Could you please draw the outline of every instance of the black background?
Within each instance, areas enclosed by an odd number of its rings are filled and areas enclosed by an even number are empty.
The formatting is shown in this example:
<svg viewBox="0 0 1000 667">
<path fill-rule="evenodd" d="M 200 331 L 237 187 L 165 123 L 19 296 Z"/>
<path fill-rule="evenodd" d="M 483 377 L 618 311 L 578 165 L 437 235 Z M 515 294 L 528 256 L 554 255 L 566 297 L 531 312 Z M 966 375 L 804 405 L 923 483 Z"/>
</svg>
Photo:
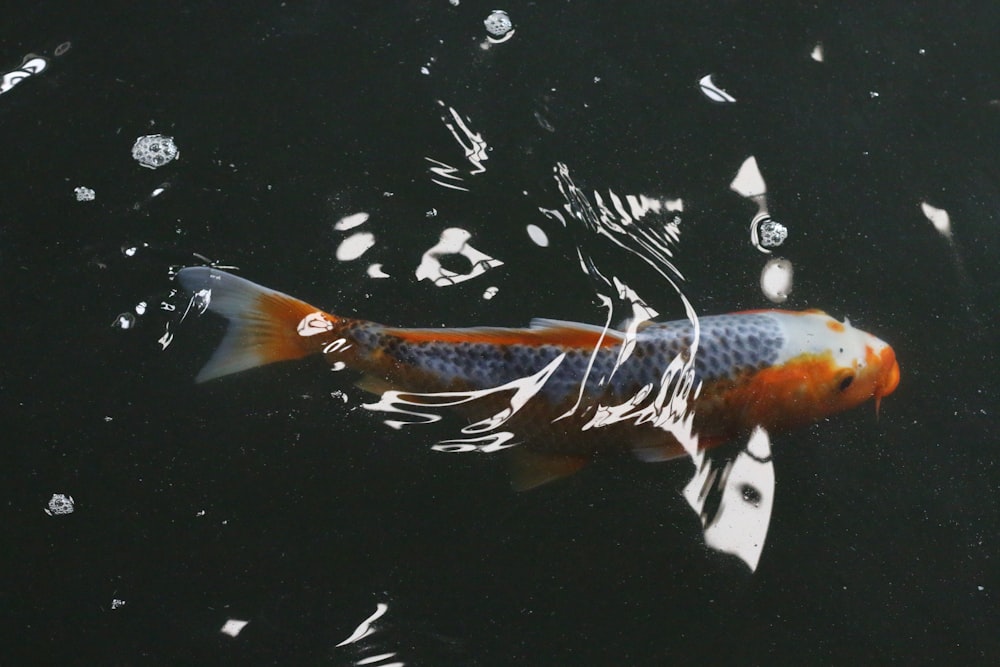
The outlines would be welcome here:
<svg viewBox="0 0 1000 667">
<path fill-rule="evenodd" d="M 505 5 L 517 28 L 513 40 L 482 50 L 490 2 L 420 2 L 202 2 L 86 9 L 64 2 L 9 7 L 0 21 L 0 70 L 14 69 L 28 52 L 50 56 L 49 68 L 0 96 L 0 313 L 4 557 L 0 593 L 1 664 L 347 664 L 391 650 L 407 665 L 994 663 L 1000 658 L 997 605 L 997 231 L 1000 218 L 999 15 L 989 3 L 809 3 L 514 2 Z M 392 431 L 359 405 L 366 397 L 316 363 L 287 364 L 196 387 L 191 380 L 220 335 L 220 323 L 200 319 L 160 352 L 163 319 L 150 314 L 128 333 L 110 327 L 116 315 L 170 290 L 166 267 L 195 252 L 239 266 L 247 277 L 338 312 L 404 326 L 522 325 L 535 315 L 598 322 L 603 317 L 565 234 L 537 210 L 561 205 L 551 167 L 564 161 L 583 189 L 685 198 L 678 259 L 686 293 L 701 314 L 767 306 L 756 284 L 763 257 L 748 244 L 746 225 L 755 208 L 727 189 L 739 163 L 753 153 L 768 183 L 771 212 L 791 229 L 783 253 L 797 265 L 793 308 L 820 307 L 892 342 L 904 376 L 877 423 L 866 408 L 776 440 L 777 497 L 767 546 L 755 575 L 733 558 L 708 551 L 679 492 L 691 472 L 687 466 L 608 462 L 530 494 L 512 495 L 500 460 L 430 451 L 449 426 Z M 503 268 L 453 288 L 435 288 L 412 278 L 421 253 L 450 225 L 469 229 L 476 247 L 506 262 Z M 432 185 L 425 157 L 466 164 L 442 122 L 439 101 L 458 110 L 492 146 L 485 174 L 466 176 L 467 194 Z M 603 269 L 631 281 L 666 318 L 683 316 L 673 291 L 636 271 L 634 258 L 609 253 Z M 358 262 L 337 262 L 337 219 L 364 210 L 379 244 Z M 154 172 L 141 168 L 129 156 L 135 137 L 160 132 L 176 138 L 181 159 Z M 381 602 L 390 606 L 375 635 L 351 646 L 335 648 Z M 940 236 L 920 213 L 921 200 L 951 212 L 953 244 Z M 709 72 L 738 102 L 716 105 L 701 95 L 696 81 Z M 53 492 L 74 496 L 76 512 L 54 518 L 43 513 Z M 545 228 L 553 244 L 539 249 L 523 232 L 529 222 Z M 363 273 L 368 261 L 382 261 L 393 279 L 375 282 Z M 250 621 L 237 639 L 218 632 L 228 617 Z M 95 188 L 96 202 L 76 202 L 77 185 Z M 120 249 L 143 242 L 150 246 L 130 259 Z M 808 58 L 817 41 L 824 45 L 824 63 Z M 500 287 L 493 301 L 480 298 L 487 285 Z"/>
</svg>

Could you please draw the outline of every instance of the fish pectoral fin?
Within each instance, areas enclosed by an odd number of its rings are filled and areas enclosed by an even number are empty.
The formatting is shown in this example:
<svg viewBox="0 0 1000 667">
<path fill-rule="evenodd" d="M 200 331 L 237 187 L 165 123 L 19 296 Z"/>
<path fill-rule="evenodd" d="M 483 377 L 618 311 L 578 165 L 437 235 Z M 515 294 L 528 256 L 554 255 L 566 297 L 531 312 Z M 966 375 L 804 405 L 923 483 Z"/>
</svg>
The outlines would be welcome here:
<svg viewBox="0 0 1000 667">
<path fill-rule="evenodd" d="M 509 454 L 511 487 L 517 492 L 526 491 L 573 474 L 583 468 L 588 462 L 587 458 L 557 455 L 541 454 L 521 448 L 516 448 Z"/>
<path fill-rule="evenodd" d="M 631 441 L 631 450 L 634 457 L 642 462 L 655 463 L 672 460 L 685 456 L 687 453 L 682 444 L 671 434 L 657 429 L 645 431 L 635 440 Z"/>
<path fill-rule="evenodd" d="M 360 379 L 355 382 L 355 386 L 367 392 L 380 396 L 389 391 L 401 389 L 385 379 L 371 374 L 365 374 Z"/>
<path fill-rule="evenodd" d="M 632 452 L 635 458 L 643 462 L 654 463 L 672 460 L 686 456 L 688 453 L 680 442 L 670 434 L 663 435 L 658 433 L 655 438 L 644 441 L 640 441 L 632 443 Z M 712 450 L 728 442 L 729 439 L 716 436 L 701 436 L 698 440 L 698 447 L 700 451 Z"/>
<path fill-rule="evenodd" d="M 648 463 L 655 463 L 669 461 L 686 456 L 687 453 L 681 445 L 677 442 L 667 445 L 646 446 L 640 445 L 632 447 L 632 452 L 636 459 Z"/>
</svg>

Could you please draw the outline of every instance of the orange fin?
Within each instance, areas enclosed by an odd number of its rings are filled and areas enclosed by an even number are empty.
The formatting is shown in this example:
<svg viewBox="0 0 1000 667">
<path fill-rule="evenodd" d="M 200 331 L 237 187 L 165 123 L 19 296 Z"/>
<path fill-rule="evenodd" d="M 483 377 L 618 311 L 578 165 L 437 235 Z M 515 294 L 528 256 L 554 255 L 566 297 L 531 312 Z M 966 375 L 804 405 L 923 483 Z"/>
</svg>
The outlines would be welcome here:
<svg viewBox="0 0 1000 667">
<path fill-rule="evenodd" d="M 228 273 L 207 267 L 187 267 L 178 272 L 177 279 L 184 289 L 193 294 L 203 294 L 208 310 L 229 320 L 227 332 L 212 356 L 196 377 L 196 382 L 203 382 L 263 365 L 286 360 L 298 359 L 321 350 L 297 330 L 307 316 L 314 314 L 331 323 L 336 322 L 335 318 L 302 301 Z"/>
<path fill-rule="evenodd" d="M 582 469 L 588 462 L 586 458 L 541 454 L 521 448 L 514 448 L 509 455 L 511 486 L 517 492 L 529 490 L 570 475 Z"/>
</svg>

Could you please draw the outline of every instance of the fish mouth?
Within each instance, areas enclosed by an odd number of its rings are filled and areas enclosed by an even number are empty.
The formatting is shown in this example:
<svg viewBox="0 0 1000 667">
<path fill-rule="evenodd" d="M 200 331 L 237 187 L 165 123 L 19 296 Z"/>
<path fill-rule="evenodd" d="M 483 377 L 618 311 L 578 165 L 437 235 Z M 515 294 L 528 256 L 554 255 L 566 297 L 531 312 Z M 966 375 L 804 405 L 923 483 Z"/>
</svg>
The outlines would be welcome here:
<svg viewBox="0 0 1000 667">
<path fill-rule="evenodd" d="M 881 401 L 882 398 L 892 393 L 897 387 L 900 381 L 900 370 L 893 349 L 887 345 L 880 353 L 881 361 L 880 365 L 881 369 L 876 385 L 874 393 L 876 415 L 878 415 Z"/>
</svg>

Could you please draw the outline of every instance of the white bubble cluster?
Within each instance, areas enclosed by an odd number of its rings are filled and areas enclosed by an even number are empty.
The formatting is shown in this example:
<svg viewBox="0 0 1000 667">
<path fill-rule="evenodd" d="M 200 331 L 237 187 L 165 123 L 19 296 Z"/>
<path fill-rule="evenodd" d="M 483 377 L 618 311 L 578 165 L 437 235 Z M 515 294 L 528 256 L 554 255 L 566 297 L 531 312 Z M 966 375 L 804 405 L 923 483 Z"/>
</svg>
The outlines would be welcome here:
<svg viewBox="0 0 1000 667">
<path fill-rule="evenodd" d="M 770 254 L 773 248 L 780 246 L 788 238 L 788 228 L 774 220 L 765 212 L 760 213 L 753 218 L 750 225 L 751 243 L 760 251 L 766 254 Z"/>
<path fill-rule="evenodd" d="M 83 186 L 75 187 L 74 191 L 77 201 L 91 201 L 95 200 L 96 194 L 94 190 Z"/>
<path fill-rule="evenodd" d="M 786 239 L 788 235 L 787 228 L 774 220 L 768 219 L 760 225 L 759 232 L 761 245 L 767 248 L 773 248 L 781 245 Z"/>
<path fill-rule="evenodd" d="M 52 495 L 45 510 L 48 515 L 53 516 L 70 514 L 74 512 L 75 502 L 72 496 L 57 493 Z"/>
<path fill-rule="evenodd" d="M 484 21 L 484 25 L 492 41 L 501 41 L 505 40 L 511 36 L 513 32 L 513 24 L 508 14 L 502 10 L 493 10 L 489 16 Z"/>
<path fill-rule="evenodd" d="M 143 167 L 154 169 L 161 167 L 179 157 L 179 150 L 172 137 L 158 134 L 139 137 L 134 144 L 132 150 L 132 157 Z"/>
</svg>

